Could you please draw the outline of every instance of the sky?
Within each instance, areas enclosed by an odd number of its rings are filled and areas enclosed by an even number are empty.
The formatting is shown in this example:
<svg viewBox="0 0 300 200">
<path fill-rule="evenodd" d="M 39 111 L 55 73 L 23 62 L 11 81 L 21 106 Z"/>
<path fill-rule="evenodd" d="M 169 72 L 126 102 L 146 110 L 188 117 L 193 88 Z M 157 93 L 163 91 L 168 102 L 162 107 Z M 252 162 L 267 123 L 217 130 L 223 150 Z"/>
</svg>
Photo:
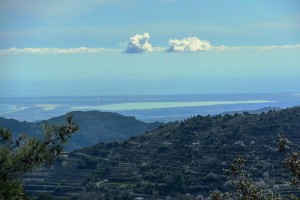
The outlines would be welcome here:
<svg viewBox="0 0 300 200">
<path fill-rule="evenodd" d="M 249 1 L 231 0 L 151 0 L 147 1 L 135 0 L 25 0 L 0 0 L 0 97 L 77 96 L 174 94 L 271 93 L 300 92 L 300 2 L 296 0 L 253 0 Z"/>
</svg>

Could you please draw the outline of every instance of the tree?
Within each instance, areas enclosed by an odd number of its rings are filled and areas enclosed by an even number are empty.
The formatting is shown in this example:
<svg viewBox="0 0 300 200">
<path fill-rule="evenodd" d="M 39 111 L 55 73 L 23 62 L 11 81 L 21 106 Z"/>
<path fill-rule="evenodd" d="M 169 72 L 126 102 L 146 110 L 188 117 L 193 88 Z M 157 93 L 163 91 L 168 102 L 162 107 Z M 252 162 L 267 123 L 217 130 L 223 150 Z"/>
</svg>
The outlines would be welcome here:
<svg viewBox="0 0 300 200">
<path fill-rule="evenodd" d="M 20 200 L 27 199 L 22 183 L 20 179 L 24 174 L 32 171 L 44 164 L 49 165 L 53 164 L 55 157 L 62 152 L 64 145 L 74 132 L 78 130 L 78 125 L 73 121 L 71 116 L 66 117 L 67 124 L 61 126 L 44 124 L 44 134 L 42 138 L 32 137 L 24 134 L 17 137 L 14 137 L 11 131 L 4 128 L 0 128 L 0 200 L 4 199 L 7 200 Z"/>
<path fill-rule="evenodd" d="M 279 151 L 287 153 L 287 155 L 284 161 L 284 163 L 289 172 L 291 173 L 292 177 L 290 181 L 290 185 L 294 188 L 295 188 L 299 185 L 300 181 L 300 151 L 290 145 L 291 142 L 286 138 L 284 137 L 280 137 L 278 144 Z"/>
</svg>

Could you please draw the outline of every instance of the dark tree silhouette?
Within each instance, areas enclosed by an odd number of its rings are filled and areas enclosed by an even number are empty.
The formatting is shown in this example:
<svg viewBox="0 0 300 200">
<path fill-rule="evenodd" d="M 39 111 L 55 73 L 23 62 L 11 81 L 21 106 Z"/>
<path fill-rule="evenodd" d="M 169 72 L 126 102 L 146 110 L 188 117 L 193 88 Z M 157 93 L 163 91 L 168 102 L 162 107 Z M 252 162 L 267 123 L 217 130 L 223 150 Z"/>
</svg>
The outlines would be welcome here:
<svg viewBox="0 0 300 200">
<path fill-rule="evenodd" d="M 64 145 L 74 132 L 78 129 L 78 125 L 73 121 L 71 116 L 68 116 L 66 125 L 59 126 L 55 125 L 44 125 L 44 136 L 40 138 L 30 136 L 23 134 L 15 138 L 10 130 L 4 128 L 0 128 L 0 200 L 18 200 L 27 199 L 22 183 L 20 179 L 25 173 L 32 172 L 43 164 L 49 165 L 53 164 L 55 157 L 63 151 Z"/>
</svg>

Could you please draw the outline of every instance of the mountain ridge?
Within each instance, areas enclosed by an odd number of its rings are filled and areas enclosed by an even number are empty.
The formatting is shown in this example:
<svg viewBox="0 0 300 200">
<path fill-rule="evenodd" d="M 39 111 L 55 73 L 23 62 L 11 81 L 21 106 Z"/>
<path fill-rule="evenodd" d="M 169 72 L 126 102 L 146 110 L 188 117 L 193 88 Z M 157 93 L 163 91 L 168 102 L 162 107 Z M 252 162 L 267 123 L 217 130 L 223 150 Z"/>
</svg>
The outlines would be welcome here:
<svg viewBox="0 0 300 200">
<path fill-rule="evenodd" d="M 66 146 L 65 150 L 68 151 L 93 145 L 103 141 L 108 141 L 123 140 L 135 135 L 138 135 L 150 130 L 157 128 L 161 123 L 157 122 L 151 123 L 146 123 L 138 120 L 134 117 L 129 116 L 125 116 L 120 114 L 110 112 L 90 111 L 73 111 L 57 117 L 51 118 L 47 120 L 43 120 L 38 122 L 21 122 L 17 120 L 11 119 L 0 118 L 0 127 L 4 127 L 9 129 L 16 134 L 25 133 L 32 136 L 36 136 L 41 137 L 43 133 L 43 125 L 46 124 L 57 124 L 55 125 L 65 124 L 65 119 L 67 115 L 71 115 L 74 119 L 79 125 L 80 129 L 71 137 Z"/>
<path fill-rule="evenodd" d="M 86 167 L 95 167 L 96 171 L 85 184 L 89 191 L 102 191 L 97 186 L 98 181 L 108 180 L 102 183 L 103 191 L 117 191 L 116 186 L 125 185 L 129 194 L 133 193 L 146 199 L 154 199 L 148 195 L 165 199 L 170 196 L 174 199 L 194 199 L 199 195 L 208 196 L 211 190 L 218 189 L 224 192 L 230 183 L 230 177 L 227 177 L 223 170 L 232 162 L 236 155 L 242 155 L 246 160 L 247 169 L 251 171 L 255 181 L 263 183 L 265 188 L 272 187 L 276 184 L 280 192 L 284 193 L 293 191 L 287 190 L 284 181 L 288 176 L 284 170 L 282 161 L 284 156 L 277 151 L 277 141 L 280 133 L 292 140 L 294 145 L 299 146 L 300 142 L 300 106 L 278 111 L 272 110 L 258 114 L 252 114 L 245 112 L 243 114 L 207 116 L 195 116 L 180 122 L 169 123 L 148 133 L 139 136 L 135 136 L 123 142 L 115 142 L 103 143 L 73 152 L 75 156 L 77 152 L 82 157 L 86 155 L 85 159 L 91 161 L 86 163 Z M 263 174 L 268 174 L 269 179 Z M 186 196 L 187 192 L 190 197 Z"/>
</svg>

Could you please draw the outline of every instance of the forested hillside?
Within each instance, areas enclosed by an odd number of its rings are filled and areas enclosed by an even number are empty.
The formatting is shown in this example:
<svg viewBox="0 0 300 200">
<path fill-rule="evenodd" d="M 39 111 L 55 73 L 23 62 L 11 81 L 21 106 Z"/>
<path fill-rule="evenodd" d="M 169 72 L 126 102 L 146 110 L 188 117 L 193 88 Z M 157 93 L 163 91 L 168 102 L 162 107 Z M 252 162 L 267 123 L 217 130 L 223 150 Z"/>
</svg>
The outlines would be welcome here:
<svg viewBox="0 0 300 200">
<path fill-rule="evenodd" d="M 170 123 L 150 133 L 138 137 L 134 137 L 127 141 L 120 143 L 116 142 L 102 144 L 79 151 L 88 155 L 93 159 L 102 158 L 95 167 L 96 171 L 87 184 L 87 188 L 94 188 L 94 190 L 116 190 L 115 184 L 119 185 L 136 194 L 165 196 L 170 195 L 176 196 L 188 193 L 195 196 L 200 194 L 208 195 L 211 190 L 216 189 L 225 190 L 230 181 L 223 171 L 229 165 L 236 155 L 241 155 L 247 160 L 246 165 L 250 167 L 254 179 L 267 187 L 272 187 L 276 184 L 281 192 L 287 192 L 285 183 L 286 175 L 282 162 L 283 155 L 279 154 L 277 148 L 277 142 L 280 134 L 290 138 L 297 147 L 300 141 L 300 108 L 293 108 L 280 111 L 271 111 L 259 114 L 251 114 L 247 113 L 221 116 L 196 116 L 182 122 Z M 101 188 L 98 187 L 101 182 Z"/>
<path fill-rule="evenodd" d="M 296 107 L 279 111 L 271 111 L 259 114 L 251 114 L 247 113 L 221 116 L 196 116 L 181 122 L 170 123 L 162 126 L 156 130 L 140 136 L 133 137 L 123 142 L 117 142 L 101 143 L 95 146 L 72 152 L 64 161 L 65 169 L 58 167 L 56 171 L 51 171 L 55 174 L 61 169 L 66 170 L 68 161 L 73 162 L 77 159 L 77 167 L 71 169 L 72 178 L 78 173 L 88 172 L 90 174 L 86 180 L 82 180 L 81 190 L 77 194 L 72 192 L 73 196 L 81 196 L 85 198 L 116 199 L 114 198 L 127 199 L 141 197 L 145 199 L 152 199 L 173 197 L 171 199 L 195 199 L 198 195 L 208 196 L 211 191 L 217 189 L 223 191 L 230 190 L 231 180 L 223 170 L 227 168 L 237 155 L 243 156 L 246 160 L 245 166 L 251 173 L 256 183 L 267 189 L 275 189 L 282 194 L 293 192 L 287 184 L 289 175 L 282 162 L 285 155 L 278 152 L 277 142 L 280 134 L 290 139 L 294 145 L 299 147 L 300 141 L 300 108 Z M 58 194 L 52 190 L 54 195 L 71 194 L 60 190 Z"/>
<path fill-rule="evenodd" d="M 43 133 L 43 126 L 45 123 L 52 124 L 63 124 L 67 115 L 73 116 L 74 120 L 78 123 L 80 127 L 79 131 L 75 133 L 67 144 L 65 150 L 69 151 L 93 145 L 103 141 L 110 141 L 123 140 L 136 135 L 142 134 L 147 131 L 151 130 L 158 127 L 161 123 L 145 123 L 137 120 L 133 117 L 124 116 L 119 114 L 107 112 L 91 111 L 84 112 L 82 111 L 75 111 L 68 113 L 65 115 L 34 123 L 24 122 L 20 122 L 14 119 L 10 119 L 0 118 L 0 127 L 8 128 L 13 131 L 16 135 L 22 133 L 39 137 L 41 137 Z"/>
</svg>

